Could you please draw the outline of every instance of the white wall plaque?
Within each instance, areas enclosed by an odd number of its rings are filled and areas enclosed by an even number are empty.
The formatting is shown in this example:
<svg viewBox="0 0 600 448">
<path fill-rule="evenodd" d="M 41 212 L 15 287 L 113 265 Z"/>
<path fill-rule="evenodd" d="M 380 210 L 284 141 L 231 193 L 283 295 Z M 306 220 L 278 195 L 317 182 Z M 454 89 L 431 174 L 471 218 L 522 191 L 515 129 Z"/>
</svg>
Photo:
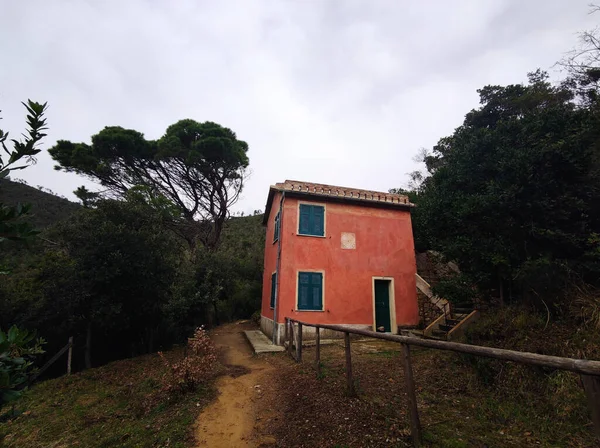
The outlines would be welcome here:
<svg viewBox="0 0 600 448">
<path fill-rule="evenodd" d="M 356 240 L 355 233 L 342 232 L 341 235 L 341 248 L 344 249 L 356 249 Z"/>
</svg>

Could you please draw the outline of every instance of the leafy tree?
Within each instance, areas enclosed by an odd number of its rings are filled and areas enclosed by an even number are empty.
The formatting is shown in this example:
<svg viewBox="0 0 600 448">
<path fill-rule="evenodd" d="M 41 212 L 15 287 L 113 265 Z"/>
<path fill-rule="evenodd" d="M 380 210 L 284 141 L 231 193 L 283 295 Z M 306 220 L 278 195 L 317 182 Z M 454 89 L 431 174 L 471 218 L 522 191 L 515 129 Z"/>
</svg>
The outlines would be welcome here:
<svg viewBox="0 0 600 448">
<path fill-rule="evenodd" d="M 174 323 L 173 326 L 184 331 L 181 335 L 188 334 L 200 325 L 208 323 L 217 323 L 238 318 L 247 318 L 260 307 L 265 233 L 262 224 L 262 214 L 244 217 L 234 217 L 227 220 L 224 227 L 222 241 L 217 251 L 199 250 L 198 256 L 188 265 L 183 265 L 181 269 L 186 269 L 175 288 L 172 301 L 168 304 L 170 320 Z"/>
<path fill-rule="evenodd" d="M 600 88 L 600 30 L 596 27 L 594 30 L 582 32 L 579 37 L 579 45 L 571 51 L 557 64 L 568 72 L 569 76 L 563 82 L 566 87 L 576 92 L 584 105 L 590 105 L 592 106 L 598 102 L 598 92 Z M 592 5 L 590 13 L 596 13 L 600 11 L 600 6 Z"/>
<path fill-rule="evenodd" d="M 76 197 L 81 201 L 81 205 L 85 208 L 92 208 L 100 198 L 99 193 L 90 191 L 84 186 L 80 186 L 73 192 Z"/>
<path fill-rule="evenodd" d="M 6 156 L 0 152 L 0 180 L 6 178 L 11 171 L 24 169 L 34 160 L 34 156 L 40 152 L 38 144 L 46 134 L 42 133 L 46 130 L 46 121 L 43 117 L 47 107 L 46 103 L 41 104 L 28 100 L 24 105 L 28 113 L 27 118 L 28 131 L 23 141 L 11 139 L 12 149 L 7 148 L 9 133 L 0 129 L 0 145 Z M 21 218 L 29 212 L 30 206 L 21 204 L 14 207 L 10 207 L 0 203 L 0 242 L 6 239 L 15 240 L 24 240 L 36 233 L 29 223 L 24 222 Z"/>
<path fill-rule="evenodd" d="M 0 328 L 0 407 L 5 404 L 18 398 L 24 389 L 28 374 L 33 364 L 31 360 L 34 356 L 44 352 L 41 348 L 43 340 L 34 341 L 35 335 L 13 325 L 6 334 Z M 29 100 L 27 104 L 23 103 L 27 110 L 27 122 L 29 129 L 22 142 L 11 138 L 13 149 L 7 148 L 8 133 L 0 129 L 0 145 L 7 156 L 8 160 L 4 159 L 0 151 L 0 180 L 6 178 L 11 171 L 24 169 L 40 151 L 37 145 L 45 135 L 44 131 L 46 122 L 43 116 L 47 106 Z M 0 243 L 6 240 L 25 241 L 36 233 L 30 224 L 21 220 L 27 213 L 30 207 L 19 203 L 16 207 L 6 206 L 0 202 Z"/>
<path fill-rule="evenodd" d="M 577 93 L 566 85 L 552 86 L 543 71 L 530 74 L 529 83 L 505 86 L 487 86 L 480 90 L 481 107 L 467 114 L 463 123 L 451 136 L 441 139 L 426 160 L 429 173 L 419 197 L 420 226 L 426 225 L 427 246 L 440 251 L 460 265 L 461 271 L 484 291 L 496 291 L 501 298 L 508 292 L 515 297 L 535 302 L 559 300 L 567 282 L 576 277 L 589 282 L 597 282 L 600 277 L 600 193 L 599 120 L 598 107 L 580 107 L 575 98 Z"/>
<path fill-rule="evenodd" d="M 40 317 L 57 316 L 71 327 L 69 331 L 86 333 L 86 367 L 91 365 L 91 342 L 93 330 L 127 335 L 124 339 L 130 341 L 143 341 L 147 351 L 152 351 L 157 333 L 162 323 L 163 309 L 170 297 L 170 289 L 175 277 L 180 255 L 180 246 L 173 236 L 164 231 L 154 210 L 144 204 L 121 201 L 105 200 L 97 203 L 96 209 L 83 209 L 70 220 L 55 227 L 50 234 L 52 240 L 58 242 L 58 247 L 47 252 L 37 274 L 37 281 L 40 285 L 46 304 Z M 48 313 L 49 309 L 54 309 L 57 313 Z"/>
<path fill-rule="evenodd" d="M 20 330 L 16 326 L 12 326 L 6 333 L 0 330 L 0 409 L 4 405 L 18 399 L 22 394 L 25 388 L 29 373 L 33 365 L 34 356 L 44 353 L 41 346 L 46 342 L 41 339 L 36 339 L 35 334 L 31 333 L 26 330 Z"/>
<path fill-rule="evenodd" d="M 181 219 L 174 220 L 178 232 L 194 250 L 199 239 L 204 246 L 212 250 L 218 246 L 223 225 L 229 214 L 230 207 L 236 202 L 242 189 L 248 162 L 247 152 L 248 146 L 244 141 L 238 140 L 234 132 L 213 122 L 200 123 L 187 119 L 169 126 L 163 136 L 156 141 L 148 140 L 139 132 L 118 127 L 107 127 L 92 137 L 92 145 L 60 141 L 48 151 L 59 165 L 55 168 L 84 175 L 100 183 L 114 195 L 122 197 L 134 186 L 145 186 L 153 196 L 162 196 L 178 207 Z"/>
</svg>

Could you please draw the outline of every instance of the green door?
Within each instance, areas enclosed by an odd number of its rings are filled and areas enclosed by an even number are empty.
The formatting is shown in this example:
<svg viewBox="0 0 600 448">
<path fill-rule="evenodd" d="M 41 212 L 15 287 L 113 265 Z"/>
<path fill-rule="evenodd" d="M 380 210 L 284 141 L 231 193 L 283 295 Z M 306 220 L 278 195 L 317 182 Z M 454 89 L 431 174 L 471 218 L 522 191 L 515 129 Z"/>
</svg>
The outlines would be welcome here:
<svg viewBox="0 0 600 448">
<path fill-rule="evenodd" d="M 375 280 L 375 307 L 376 331 L 391 332 L 391 325 L 389 296 L 390 280 Z"/>
</svg>

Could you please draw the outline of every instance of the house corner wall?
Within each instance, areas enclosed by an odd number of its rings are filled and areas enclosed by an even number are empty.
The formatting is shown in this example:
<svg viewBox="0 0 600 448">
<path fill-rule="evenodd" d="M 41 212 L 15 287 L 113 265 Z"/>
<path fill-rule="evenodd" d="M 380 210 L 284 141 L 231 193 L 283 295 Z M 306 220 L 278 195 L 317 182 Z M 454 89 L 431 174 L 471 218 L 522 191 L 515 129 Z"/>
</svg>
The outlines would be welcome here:
<svg viewBox="0 0 600 448">
<path fill-rule="evenodd" d="M 274 219 L 279 210 L 279 203 L 281 195 L 278 191 L 274 196 L 271 208 L 267 219 L 266 230 L 263 275 L 261 310 L 261 329 L 263 329 L 263 321 L 266 319 L 273 322 L 274 316 L 274 310 L 270 307 L 271 289 L 271 275 L 276 271 L 277 255 L 278 242 L 273 242 L 274 234 Z M 272 335 L 272 324 L 271 326 L 270 335 Z M 267 335 L 267 332 L 263 330 Z"/>
</svg>

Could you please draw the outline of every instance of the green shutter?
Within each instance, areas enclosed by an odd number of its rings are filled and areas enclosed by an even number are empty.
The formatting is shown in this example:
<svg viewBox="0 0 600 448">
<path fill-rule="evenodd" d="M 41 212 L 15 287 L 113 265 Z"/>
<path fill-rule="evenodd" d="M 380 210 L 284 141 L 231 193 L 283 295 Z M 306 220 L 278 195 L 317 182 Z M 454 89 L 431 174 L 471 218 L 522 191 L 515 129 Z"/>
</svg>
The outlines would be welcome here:
<svg viewBox="0 0 600 448">
<path fill-rule="evenodd" d="M 309 302 L 310 273 L 304 273 L 300 272 L 298 280 L 298 309 L 303 310 L 310 309 Z"/>
<path fill-rule="evenodd" d="M 312 234 L 318 236 L 324 236 L 324 206 L 312 206 L 313 214 L 313 225 Z"/>
<path fill-rule="evenodd" d="M 310 226 L 309 224 L 311 212 L 311 206 L 304 204 L 300 204 L 299 221 L 299 233 L 305 235 L 310 235 Z"/>
<path fill-rule="evenodd" d="M 312 291 L 312 310 L 322 310 L 322 297 L 323 293 L 322 288 L 323 288 L 322 279 L 322 273 L 312 273 L 311 287 Z"/>
<path fill-rule="evenodd" d="M 324 206 L 303 204 L 300 204 L 299 223 L 299 233 L 303 235 L 324 236 Z"/>
<path fill-rule="evenodd" d="M 277 281 L 277 274 L 273 272 L 271 280 L 271 287 L 270 306 L 272 308 L 274 308 L 275 304 L 276 289 Z"/>
<path fill-rule="evenodd" d="M 308 272 L 299 272 L 298 277 L 298 310 L 322 310 L 323 308 L 322 300 L 323 294 L 323 277 L 322 273 Z"/>
<path fill-rule="evenodd" d="M 273 242 L 274 242 L 278 241 L 280 233 L 280 213 L 279 211 L 275 217 L 274 224 L 274 235 Z"/>
</svg>

